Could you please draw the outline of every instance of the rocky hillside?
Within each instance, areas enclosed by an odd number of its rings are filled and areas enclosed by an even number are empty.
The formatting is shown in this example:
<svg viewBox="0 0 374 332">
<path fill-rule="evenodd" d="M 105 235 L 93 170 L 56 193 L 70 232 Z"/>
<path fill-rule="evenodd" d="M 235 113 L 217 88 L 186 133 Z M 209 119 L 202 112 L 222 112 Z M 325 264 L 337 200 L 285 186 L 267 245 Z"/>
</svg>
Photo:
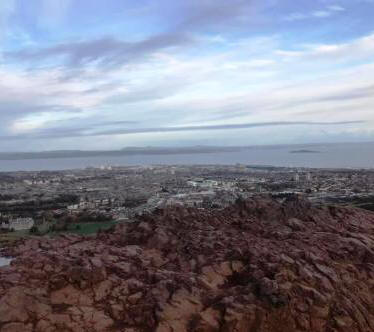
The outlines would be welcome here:
<svg viewBox="0 0 374 332">
<path fill-rule="evenodd" d="M 171 208 L 140 218 L 136 222 L 99 235 L 95 238 L 66 236 L 55 239 L 30 239 L 7 251 L 16 258 L 11 265 L 0 269 L 0 332 L 41 331 L 124 331 L 128 332 L 147 331 L 169 332 L 206 331 L 238 332 L 347 331 L 374 331 L 374 214 L 367 211 L 336 207 L 311 207 L 307 201 L 293 199 L 282 203 L 266 198 L 240 202 L 220 212 L 211 212 L 194 209 Z"/>
</svg>

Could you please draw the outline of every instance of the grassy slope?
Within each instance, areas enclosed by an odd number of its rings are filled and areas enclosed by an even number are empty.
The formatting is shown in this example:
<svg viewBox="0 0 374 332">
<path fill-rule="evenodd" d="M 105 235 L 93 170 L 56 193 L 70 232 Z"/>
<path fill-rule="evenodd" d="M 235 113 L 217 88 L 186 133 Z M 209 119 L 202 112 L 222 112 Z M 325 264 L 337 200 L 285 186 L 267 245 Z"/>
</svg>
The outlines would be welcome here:
<svg viewBox="0 0 374 332">
<path fill-rule="evenodd" d="M 103 222 L 81 223 L 75 223 L 71 225 L 67 231 L 62 231 L 50 232 L 45 235 L 56 236 L 65 233 L 71 233 L 79 235 L 91 235 L 95 234 L 100 230 L 104 230 L 108 229 L 117 224 L 114 220 L 109 222 Z M 25 237 L 31 236 L 34 234 L 30 234 L 29 231 L 17 231 L 8 233 L 0 234 L 0 247 L 3 245 L 8 244 Z M 78 224 L 80 229 L 77 229 Z"/>
<path fill-rule="evenodd" d="M 49 234 L 57 235 L 63 233 L 72 233 L 80 235 L 89 235 L 97 233 L 100 230 L 105 230 L 117 224 L 114 220 L 110 222 L 104 222 L 82 223 L 75 223 L 70 225 L 68 230 L 67 231 L 63 231 L 51 233 Z M 76 229 L 78 225 L 80 229 Z"/>
</svg>

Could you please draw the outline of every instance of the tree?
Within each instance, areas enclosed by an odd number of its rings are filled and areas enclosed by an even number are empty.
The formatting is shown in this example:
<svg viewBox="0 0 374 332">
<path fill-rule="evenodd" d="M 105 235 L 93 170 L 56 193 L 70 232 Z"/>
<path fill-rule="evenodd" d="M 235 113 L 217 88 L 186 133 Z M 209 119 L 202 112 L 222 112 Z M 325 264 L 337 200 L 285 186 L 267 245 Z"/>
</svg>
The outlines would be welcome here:
<svg viewBox="0 0 374 332">
<path fill-rule="evenodd" d="M 38 234 L 39 232 L 38 227 L 34 225 L 34 226 L 31 227 L 29 231 L 30 234 Z"/>
</svg>

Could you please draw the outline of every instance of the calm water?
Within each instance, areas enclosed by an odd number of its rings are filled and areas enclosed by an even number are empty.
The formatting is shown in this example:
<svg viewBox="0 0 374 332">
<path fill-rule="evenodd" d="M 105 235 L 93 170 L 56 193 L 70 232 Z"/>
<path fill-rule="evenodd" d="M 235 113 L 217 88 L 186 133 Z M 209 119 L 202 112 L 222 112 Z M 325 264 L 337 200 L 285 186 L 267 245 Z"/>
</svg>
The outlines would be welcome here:
<svg viewBox="0 0 374 332">
<path fill-rule="evenodd" d="M 279 146 L 253 147 L 240 152 L 230 152 L 199 154 L 161 155 L 146 155 L 111 157 L 71 158 L 57 159 L 19 160 L 0 161 L 0 171 L 37 170 L 58 170 L 80 168 L 91 166 L 97 167 L 103 165 L 125 166 L 130 165 L 173 164 L 230 164 L 241 163 L 251 165 L 264 165 L 300 167 L 325 168 L 374 168 L 374 143 L 352 143 L 350 144 L 328 144 L 301 146 Z M 305 149 L 319 151 L 319 153 L 290 153 L 291 151 Z"/>
</svg>

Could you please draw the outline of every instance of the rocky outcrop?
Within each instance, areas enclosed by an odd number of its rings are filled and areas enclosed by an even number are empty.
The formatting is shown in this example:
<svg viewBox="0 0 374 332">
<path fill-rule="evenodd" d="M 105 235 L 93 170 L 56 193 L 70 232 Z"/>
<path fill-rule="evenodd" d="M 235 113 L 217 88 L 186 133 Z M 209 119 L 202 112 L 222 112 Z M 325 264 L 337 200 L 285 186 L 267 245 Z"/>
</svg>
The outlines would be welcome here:
<svg viewBox="0 0 374 332">
<path fill-rule="evenodd" d="M 0 331 L 101 331 L 211 332 L 216 331 L 229 332 L 324 331 L 374 331 L 374 214 L 363 210 L 338 207 L 313 207 L 305 200 L 291 199 L 281 203 L 269 198 L 241 201 L 222 211 L 209 211 L 176 207 L 163 210 L 138 218 L 135 223 L 119 226 L 114 230 L 93 237 L 63 236 L 53 239 L 35 238 L 22 242 L 6 252 L 15 257 L 10 266 L 0 268 Z"/>
</svg>

